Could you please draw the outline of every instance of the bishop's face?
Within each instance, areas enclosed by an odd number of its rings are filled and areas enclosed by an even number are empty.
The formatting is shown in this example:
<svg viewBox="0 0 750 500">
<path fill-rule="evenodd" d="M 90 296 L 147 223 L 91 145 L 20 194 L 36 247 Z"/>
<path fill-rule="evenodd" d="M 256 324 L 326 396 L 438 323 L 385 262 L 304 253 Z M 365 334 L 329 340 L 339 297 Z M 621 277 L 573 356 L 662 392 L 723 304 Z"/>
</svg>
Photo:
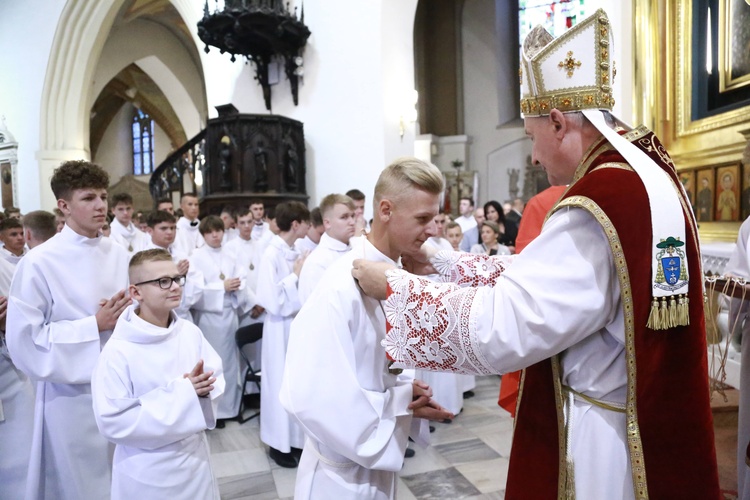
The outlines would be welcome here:
<svg viewBox="0 0 750 500">
<path fill-rule="evenodd" d="M 564 141 L 573 142 L 574 138 L 566 138 L 564 133 L 561 133 L 559 125 L 547 115 L 539 117 L 526 117 L 524 121 L 526 135 L 532 140 L 532 164 L 541 166 L 545 171 L 551 185 L 568 185 L 572 180 L 578 161 L 572 162 L 569 157 L 565 154 Z M 567 149 L 571 149 L 569 143 Z M 561 119 L 565 120 L 564 115 Z"/>
</svg>

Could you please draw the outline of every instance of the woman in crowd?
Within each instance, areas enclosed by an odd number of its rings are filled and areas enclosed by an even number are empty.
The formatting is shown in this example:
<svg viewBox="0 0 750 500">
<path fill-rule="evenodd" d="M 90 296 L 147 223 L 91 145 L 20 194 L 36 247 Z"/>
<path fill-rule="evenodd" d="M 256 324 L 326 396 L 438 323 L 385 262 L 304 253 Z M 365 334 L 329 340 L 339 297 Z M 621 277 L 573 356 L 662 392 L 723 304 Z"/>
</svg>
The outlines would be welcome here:
<svg viewBox="0 0 750 500">
<path fill-rule="evenodd" d="M 471 253 L 493 255 L 510 255 L 511 253 L 507 246 L 497 243 L 500 236 L 500 230 L 498 224 L 492 221 L 485 220 L 480 227 L 480 237 L 483 242 L 472 246 Z"/>
</svg>

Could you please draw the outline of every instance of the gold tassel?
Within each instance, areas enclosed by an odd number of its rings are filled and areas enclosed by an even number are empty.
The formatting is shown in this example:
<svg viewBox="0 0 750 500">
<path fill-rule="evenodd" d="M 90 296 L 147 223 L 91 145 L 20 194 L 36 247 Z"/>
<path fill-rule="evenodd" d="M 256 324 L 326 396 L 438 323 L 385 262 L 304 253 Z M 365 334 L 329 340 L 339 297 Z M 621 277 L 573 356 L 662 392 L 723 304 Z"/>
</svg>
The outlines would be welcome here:
<svg viewBox="0 0 750 500">
<path fill-rule="evenodd" d="M 655 330 L 659 329 L 658 324 L 659 311 L 658 309 L 659 307 L 658 300 L 655 296 L 652 301 L 650 312 L 647 323 L 647 327 L 651 329 Z"/>
<path fill-rule="evenodd" d="M 689 297 L 685 293 L 684 300 L 684 307 L 683 305 L 684 310 L 683 313 L 684 317 L 683 321 L 683 325 L 687 326 L 690 325 L 689 306 Z"/>
<path fill-rule="evenodd" d="M 669 300 L 668 315 L 668 328 L 672 328 L 678 325 L 678 315 L 677 302 L 674 296 L 671 296 Z"/>
<path fill-rule="evenodd" d="M 660 325 L 660 329 L 665 330 L 669 328 L 669 319 L 668 302 L 665 297 L 661 297 L 660 300 L 661 304 L 660 311 L 661 321 Z"/>
</svg>

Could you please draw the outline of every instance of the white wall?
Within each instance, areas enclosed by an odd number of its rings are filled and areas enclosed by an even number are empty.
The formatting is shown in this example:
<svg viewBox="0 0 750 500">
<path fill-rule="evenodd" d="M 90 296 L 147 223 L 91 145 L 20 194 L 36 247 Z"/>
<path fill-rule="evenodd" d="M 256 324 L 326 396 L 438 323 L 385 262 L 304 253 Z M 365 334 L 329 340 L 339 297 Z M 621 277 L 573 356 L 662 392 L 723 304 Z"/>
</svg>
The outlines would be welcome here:
<svg viewBox="0 0 750 500">
<path fill-rule="evenodd" d="M 272 112 L 304 122 L 307 153 L 307 186 L 311 206 L 317 205 L 324 196 L 332 192 L 344 192 L 353 188 L 361 189 L 368 197 L 366 216 L 371 216 L 371 193 L 380 171 L 395 157 L 413 153 L 414 125 L 410 123 L 402 142 L 398 132 L 398 110 L 403 93 L 408 96 L 414 87 L 413 66 L 413 23 L 417 0 L 354 1 L 350 0 L 308 0 L 304 2 L 306 24 L 312 32 L 303 56 L 305 74 L 299 88 L 299 107 L 293 104 L 289 82 L 283 72 L 279 84 L 272 87 Z M 260 86 L 253 80 L 255 67 L 238 62 L 230 64 L 228 54 L 221 55 L 213 48 L 204 61 L 210 115 L 215 116 L 213 106 L 230 102 L 243 113 L 267 114 Z M 354 23 L 351 19 L 366 20 Z"/>
<path fill-rule="evenodd" d="M 9 129 L 19 143 L 18 157 L 19 198 L 15 201 L 24 213 L 40 207 L 40 185 L 45 185 L 49 192 L 48 178 L 40 180 L 37 157 L 40 146 L 39 124 L 42 91 L 49 52 L 56 29 L 57 20 L 64 5 L 65 0 L 26 0 L 21 1 L 0 1 L 0 46 L 2 50 L 0 78 L 0 115 L 4 115 Z"/>
<path fill-rule="evenodd" d="M 101 166 L 110 174 L 110 181 L 113 185 L 124 175 L 132 174 L 132 141 L 131 122 L 133 114 L 133 106 L 126 102 L 112 119 L 102 137 L 93 161 Z"/>
</svg>

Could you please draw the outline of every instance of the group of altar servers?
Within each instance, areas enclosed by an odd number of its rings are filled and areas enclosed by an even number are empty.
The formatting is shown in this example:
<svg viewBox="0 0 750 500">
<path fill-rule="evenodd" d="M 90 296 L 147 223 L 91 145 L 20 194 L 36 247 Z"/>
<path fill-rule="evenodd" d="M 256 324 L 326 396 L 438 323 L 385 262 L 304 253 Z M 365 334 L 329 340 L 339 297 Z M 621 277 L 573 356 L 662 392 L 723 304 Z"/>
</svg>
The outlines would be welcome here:
<svg viewBox="0 0 750 500">
<path fill-rule="evenodd" d="M 85 161 L 63 162 L 50 183 L 66 222 L 54 235 L 55 215 L 46 214 L 46 238 L 33 240 L 38 233 L 30 216 L 24 239 L 35 249 L 0 259 L 0 314 L 7 319 L 0 358 L 0 498 L 98 499 L 103 498 L 218 498 L 218 490 L 210 468 L 205 431 L 237 416 L 245 385 L 233 333 L 241 326 L 263 321 L 263 341 L 249 354 L 255 369 L 262 367 L 260 434 L 273 459 L 283 467 L 297 467 L 306 440 L 298 415 L 284 408 L 280 399 L 291 326 L 297 313 L 320 283 L 326 270 L 340 259 L 339 274 L 346 276 L 351 259 L 379 254 L 364 238 L 368 225 L 362 220 L 364 197 L 360 191 L 326 196 L 312 215 L 301 202 L 279 204 L 271 224 L 265 220 L 263 202 L 253 201 L 228 220 L 212 215 L 199 220 L 198 198 L 189 194 L 181 198 L 182 216 L 176 219 L 171 201 L 162 201 L 149 216 L 146 233 L 133 224 L 133 201 L 129 194 L 107 195 L 108 176 L 101 168 Z M 457 375 L 433 376 L 429 383 L 449 407 L 440 417 L 459 413 L 464 385 Z M 414 372 L 398 376 L 407 391 L 394 402 L 403 416 L 411 399 L 430 390 L 428 386 L 412 388 Z M 387 469 L 399 470 L 409 432 L 399 435 Z M 297 330 L 316 333 L 328 323 L 314 316 L 298 323 Z M 110 238 L 101 235 L 108 208 L 113 214 Z M 314 384 L 318 373 L 314 370 L 301 375 Z M 359 330 L 373 320 L 364 315 Z M 367 421 L 356 404 L 353 413 Z M 379 439 L 391 439 L 384 430 Z"/>
</svg>

